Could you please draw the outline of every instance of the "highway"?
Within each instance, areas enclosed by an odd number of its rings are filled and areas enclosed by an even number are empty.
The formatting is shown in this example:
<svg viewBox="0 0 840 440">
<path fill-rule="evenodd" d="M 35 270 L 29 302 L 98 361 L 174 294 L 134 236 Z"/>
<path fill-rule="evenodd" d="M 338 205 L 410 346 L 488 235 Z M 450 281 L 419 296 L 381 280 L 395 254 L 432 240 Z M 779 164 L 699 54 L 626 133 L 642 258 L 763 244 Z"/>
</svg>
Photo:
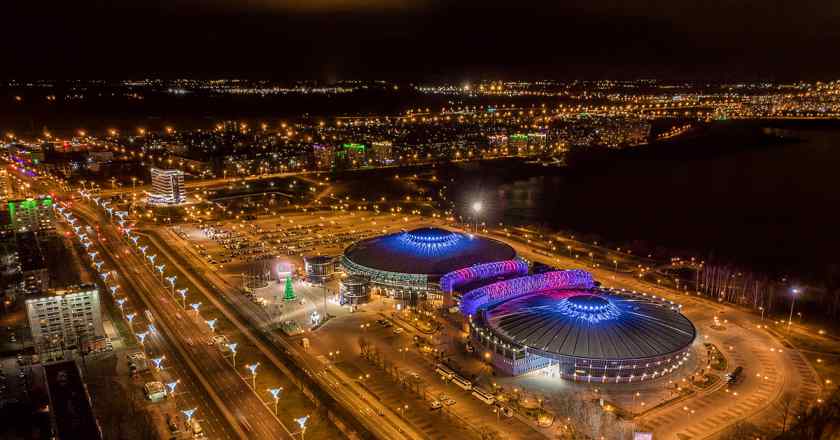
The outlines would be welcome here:
<svg viewBox="0 0 840 440">
<path fill-rule="evenodd" d="M 204 386 L 204 392 L 217 403 L 234 431 L 238 431 L 239 438 L 267 438 L 276 439 L 291 438 L 291 434 L 277 421 L 273 414 L 252 391 L 249 385 L 232 367 L 230 360 L 224 358 L 215 346 L 208 346 L 206 342 L 210 335 L 205 331 L 206 325 L 201 326 L 169 296 L 168 289 L 153 272 L 149 264 L 124 243 L 113 226 L 109 224 L 107 217 L 83 203 L 76 203 L 72 209 L 81 219 L 91 224 L 99 224 L 103 249 L 111 258 L 123 284 L 130 284 L 155 317 L 157 327 L 171 338 L 173 344 L 185 358 Z"/>
<path fill-rule="evenodd" d="M 313 378 L 344 407 L 350 409 L 363 424 L 379 438 L 398 439 L 421 439 L 426 438 L 390 408 L 385 406 L 363 387 L 340 371 L 330 368 L 299 346 L 275 335 L 272 342 L 281 346 L 296 359 L 298 365 L 306 369 Z M 160 240 L 151 235 L 151 240 L 165 256 L 177 266 L 180 273 L 184 274 L 219 309 L 225 312 L 227 318 L 280 369 L 284 371 L 284 365 L 277 352 L 254 333 L 252 325 L 248 325 L 224 303 L 216 298 L 216 294 L 208 290 L 207 282 L 217 282 L 218 290 L 227 297 L 227 303 L 234 304 L 242 315 L 250 317 L 254 320 L 253 327 L 264 328 L 266 323 L 260 320 L 261 313 L 254 304 L 243 300 L 241 294 L 230 289 L 215 272 L 205 272 L 202 277 L 197 276 L 191 271 L 185 270 L 184 265 L 194 269 L 204 267 L 205 263 L 184 245 L 177 253 L 170 251 L 170 246 L 181 240 L 167 230 L 167 238 Z"/>
<path fill-rule="evenodd" d="M 193 370 L 187 366 L 189 361 L 173 341 L 171 333 L 158 331 L 145 339 L 143 347 L 148 359 L 158 356 L 165 356 L 161 371 L 152 372 L 157 380 L 166 383 L 177 380 L 174 397 L 176 406 L 179 410 L 197 408 L 196 416 L 209 439 L 230 439 L 238 437 L 225 421 L 214 402 L 209 399 Z M 136 332 L 145 331 L 150 324 L 142 310 L 147 310 L 144 299 L 139 293 L 136 285 L 129 281 L 119 285 L 120 295 L 128 299 L 126 313 L 135 313 L 136 317 L 133 321 L 131 327 Z M 97 237 L 101 258 L 109 269 L 117 266 L 118 257 L 109 251 Z M 90 221 L 80 220 L 79 225 L 92 227 Z M 163 325 L 156 323 L 158 330 L 162 330 Z M 148 364 L 153 364 L 149 359 Z"/>
</svg>

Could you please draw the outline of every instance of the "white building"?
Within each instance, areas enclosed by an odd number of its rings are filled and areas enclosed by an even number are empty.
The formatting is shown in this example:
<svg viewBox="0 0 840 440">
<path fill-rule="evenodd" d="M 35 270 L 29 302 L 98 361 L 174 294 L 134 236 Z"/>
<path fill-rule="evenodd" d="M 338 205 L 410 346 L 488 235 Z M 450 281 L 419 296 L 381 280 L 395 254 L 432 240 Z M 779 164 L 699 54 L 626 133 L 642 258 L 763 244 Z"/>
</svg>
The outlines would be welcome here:
<svg viewBox="0 0 840 440">
<path fill-rule="evenodd" d="M 165 170 L 152 167 L 151 170 L 152 189 L 149 195 L 149 203 L 154 204 L 168 205 L 184 203 L 186 200 L 186 194 L 184 184 L 184 173 L 179 170 Z"/>
<path fill-rule="evenodd" d="M 66 290 L 51 290 L 39 295 L 28 297 L 26 301 L 26 311 L 36 351 L 46 360 L 63 358 L 66 350 L 82 347 L 89 347 L 105 336 L 101 312 L 100 297 L 97 287 L 93 285 L 85 285 Z"/>
</svg>

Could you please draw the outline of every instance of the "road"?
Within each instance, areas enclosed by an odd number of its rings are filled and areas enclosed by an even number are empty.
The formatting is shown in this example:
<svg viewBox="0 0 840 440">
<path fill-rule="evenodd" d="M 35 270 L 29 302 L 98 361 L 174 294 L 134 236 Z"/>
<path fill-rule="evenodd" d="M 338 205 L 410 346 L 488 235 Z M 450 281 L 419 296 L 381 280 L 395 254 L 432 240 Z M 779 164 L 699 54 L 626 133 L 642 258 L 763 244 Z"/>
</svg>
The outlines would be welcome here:
<svg viewBox="0 0 840 440">
<path fill-rule="evenodd" d="M 780 419 L 779 413 L 784 401 L 792 397 L 791 407 L 795 408 L 815 402 L 821 391 L 816 374 L 799 351 L 786 347 L 768 331 L 758 327 L 762 322 L 757 315 L 702 298 L 646 283 L 629 274 L 619 273 L 608 269 L 591 267 L 585 260 L 565 257 L 561 253 L 552 258 L 545 255 L 546 247 L 538 242 L 526 243 L 508 238 L 501 230 L 490 235 L 512 245 L 520 255 L 533 261 L 539 261 L 565 269 L 582 269 L 590 272 L 606 286 L 641 291 L 655 294 L 684 305 L 683 312 L 694 323 L 701 341 L 712 343 L 721 348 L 729 362 L 729 370 L 741 364 L 745 369 L 745 380 L 727 392 L 725 386 L 709 392 L 702 392 L 676 405 L 667 405 L 636 420 L 642 427 L 650 429 L 656 438 L 670 439 L 689 438 L 698 439 L 713 438 L 740 421 L 748 421 L 761 425 L 769 424 L 774 427 Z M 722 329 L 713 327 L 715 315 L 723 324 Z"/>
<path fill-rule="evenodd" d="M 392 408 L 382 405 L 374 395 L 341 372 L 330 368 L 298 345 L 278 336 L 274 336 L 272 340 L 293 355 L 300 366 L 306 368 L 324 389 L 347 408 L 349 408 L 364 425 L 380 438 L 399 439 L 421 439 L 426 437 L 394 412 Z M 168 230 L 162 232 L 167 239 L 163 240 L 152 237 L 152 242 L 176 265 L 179 272 L 183 274 L 212 301 L 214 306 L 224 311 L 229 320 L 279 368 L 283 371 L 283 362 L 277 352 L 254 333 L 253 327 L 264 329 L 267 322 L 264 313 L 255 305 L 243 299 L 242 295 L 226 283 L 213 271 L 203 272 L 201 278 L 184 268 L 188 266 L 194 269 L 204 267 L 206 263 L 193 253 L 178 236 Z M 251 320 L 251 325 L 246 324 L 235 312 L 227 309 L 231 303 L 244 316 Z M 225 296 L 226 302 L 219 301 L 206 283 L 209 283 Z M 170 248 L 174 245 L 179 246 L 176 253 Z"/>
<path fill-rule="evenodd" d="M 123 284 L 131 285 L 156 319 L 156 326 L 170 337 L 175 346 L 184 356 L 204 386 L 204 392 L 217 403 L 234 431 L 240 431 L 241 438 L 291 438 L 290 434 L 277 421 L 273 414 L 252 391 L 249 385 L 232 367 L 231 363 L 215 346 L 211 347 L 204 342 L 211 336 L 191 317 L 167 293 L 168 289 L 152 271 L 150 265 L 124 243 L 106 217 L 83 203 L 75 203 L 74 210 L 80 218 L 91 224 L 100 224 L 101 242 L 104 250 L 111 258 Z M 246 418 L 249 429 L 243 427 L 239 422 L 241 418 Z"/>
</svg>

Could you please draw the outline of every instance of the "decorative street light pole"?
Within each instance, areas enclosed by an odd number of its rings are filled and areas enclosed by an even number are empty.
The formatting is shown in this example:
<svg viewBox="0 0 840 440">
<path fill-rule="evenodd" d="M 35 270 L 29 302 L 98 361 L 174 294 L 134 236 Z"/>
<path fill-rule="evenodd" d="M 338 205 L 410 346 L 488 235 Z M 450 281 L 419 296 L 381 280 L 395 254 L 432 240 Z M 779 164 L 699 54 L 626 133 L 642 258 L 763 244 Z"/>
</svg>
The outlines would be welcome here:
<svg viewBox="0 0 840 440">
<path fill-rule="evenodd" d="M 232 354 L 232 362 L 234 369 L 235 367 L 235 360 L 237 351 L 236 350 L 238 344 L 236 343 L 231 343 L 227 344 L 227 346 Z"/>
<path fill-rule="evenodd" d="M 161 282 L 165 281 L 164 280 L 164 274 L 165 264 L 161 264 L 161 265 L 155 267 L 156 269 L 159 273 L 161 277 Z"/>
<path fill-rule="evenodd" d="M 144 332 L 140 333 L 136 333 L 136 335 L 141 346 L 141 348 L 144 348 L 144 341 L 147 336 L 148 336 L 148 332 Z"/>
<path fill-rule="evenodd" d="M 255 384 L 256 373 L 257 367 L 261 364 L 258 362 L 254 364 L 247 364 L 245 367 L 249 370 L 250 370 L 252 377 L 252 386 L 254 390 L 256 389 Z"/>
<path fill-rule="evenodd" d="M 165 358 L 165 355 L 162 356 L 157 358 L 153 358 L 152 361 L 153 361 L 155 365 L 157 370 L 161 370 L 161 364 L 166 357 Z"/>
<path fill-rule="evenodd" d="M 198 408 L 192 408 L 194 409 L 182 410 L 182 412 L 186 419 L 186 424 L 191 427 L 191 420 L 193 416 L 197 409 Z"/>
<path fill-rule="evenodd" d="M 191 303 L 190 305 L 194 312 L 195 312 L 196 318 L 199 316 L 199 309 L 202 303 L 200 302 L 196 303 Z"/>
<path fill-rule="evenodd" d="M 136 315 L 137 314 L 132 312 L 127 314 L 126 317 L 129 323 L 130 330 L 133 331 L 133 320 Z"/>
<path fill-rule="evenodd" d="M 169 390 L 168 394 L 171 396 L 174 396 L 174 392 L 177 385 L 180 381 L 181 380 L 174 380 L 176 381 L 166 383 L 166 387 L 167 386 Z"/>
<path fill-rule="evenodd" d="M 800 293 L 800 289 L 796 288 L 793 288 L 792 290 L 791 288 L 792 298 L 790 313 L 788 323 L 788 333 L 790 330 L 791 325 L 792 321 L 792 318 L 796 296 Z"/>
<path fill-rule="evenodd" d="M 185 311 L 186 309 L 186 305 L 185 301 L 187 292 L 188 292 L 188 288 L 183 288 L 177 290 L 182 299 L 182 306 Z"/>
<path fill-rule="evenodd" d="M 117 303 L 122 315 L 125 316 L 124 309 L 124 304 L 126 301 L 126 299 L 124 298 L 119 298 L 117 299 L 116 300 L 116 304 Z"/>
<path fill-rule="evenodd" d="M 279 396 L 283 389 L 282 387 L 278 388 L 270 388 L 266 390 L 272 395 L 272 396 L 274 400 L 274 411 L 276 417 L 278 414 L 278 408 Z"/>
<path fill-rule="evenodd" d="M 472 209 L 474 213 L 475 229 L 475 233 L 477 233 L 478 232 L 478 228 L 479 216 L 483 208 L 483 204 L 481 201 L 477 201 L 472 204 Z"/>
<path fill-rule="evenodd" d="M 177 278 L 176 274 L 165 278 L 169 283 L 171 287 L 171 293 L 174 298 L 175 288 L 175 282 Z"/>
<path fill-rule="evenodd" d="M 295 419 L 301 429 L 300 434 L 301 432 L 301 440 L 303 440 L 306 427 L 306 424 L 310 416 L 306 415 L 307 416 L 300 417 Z"/>
<path fill-rule="evenodd" d="M 214 334 L 215 332 L 215 327 L 217 320 L 218 319 L 212 319 L 210 320 L 206 320 L 207 325 L 209 326 L 211 330 L 211 334 Z"/>
</svg>

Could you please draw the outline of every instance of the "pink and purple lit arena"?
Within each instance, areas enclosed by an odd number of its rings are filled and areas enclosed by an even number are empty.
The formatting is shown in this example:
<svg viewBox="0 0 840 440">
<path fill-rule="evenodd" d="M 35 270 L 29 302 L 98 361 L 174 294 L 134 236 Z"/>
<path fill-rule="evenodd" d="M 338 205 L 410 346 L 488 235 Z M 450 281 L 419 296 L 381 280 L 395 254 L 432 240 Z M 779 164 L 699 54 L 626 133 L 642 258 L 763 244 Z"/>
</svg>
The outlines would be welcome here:
<svg viewBox="0 0 840 440">
<path fill-rule="evenodd" d="M 516 259 L 516 253 L 512 247 L 500 241 L 437 228 L 420 228 L 414 230 L 379 236 L 359 241 L 346 249 L 341 260 L 342 266 L 347 273 L 368 276 L 373 287 L 390 296 L 398 298 L 422 299 L 441 292 L 439 288 L 441 279 L 445 275 L 462 269 L 484 264 L 512 260 Z M 523 263 L 517 263 L 520 270 Z M 450 278 L 458 278 L 455 274 Z"/>
<path fill-rule="evenodd" d="M 488 284 L 466 292 L 461 297 L 460 310 L 468 318 L 472 340 L 483 350 L 482 356 L 493 364 L 497 371 L 513 376 L 538 371 L 572 380 L 602 383 L 630 382 L 652 380 L 671 373 L 687 361 L 697 332 L 691 322 L 679 312 L 682 307 L 656 296 L 620 290 L 598 288 L 589 273 L 577 269 L 522 276 Z"/>
</svg>

